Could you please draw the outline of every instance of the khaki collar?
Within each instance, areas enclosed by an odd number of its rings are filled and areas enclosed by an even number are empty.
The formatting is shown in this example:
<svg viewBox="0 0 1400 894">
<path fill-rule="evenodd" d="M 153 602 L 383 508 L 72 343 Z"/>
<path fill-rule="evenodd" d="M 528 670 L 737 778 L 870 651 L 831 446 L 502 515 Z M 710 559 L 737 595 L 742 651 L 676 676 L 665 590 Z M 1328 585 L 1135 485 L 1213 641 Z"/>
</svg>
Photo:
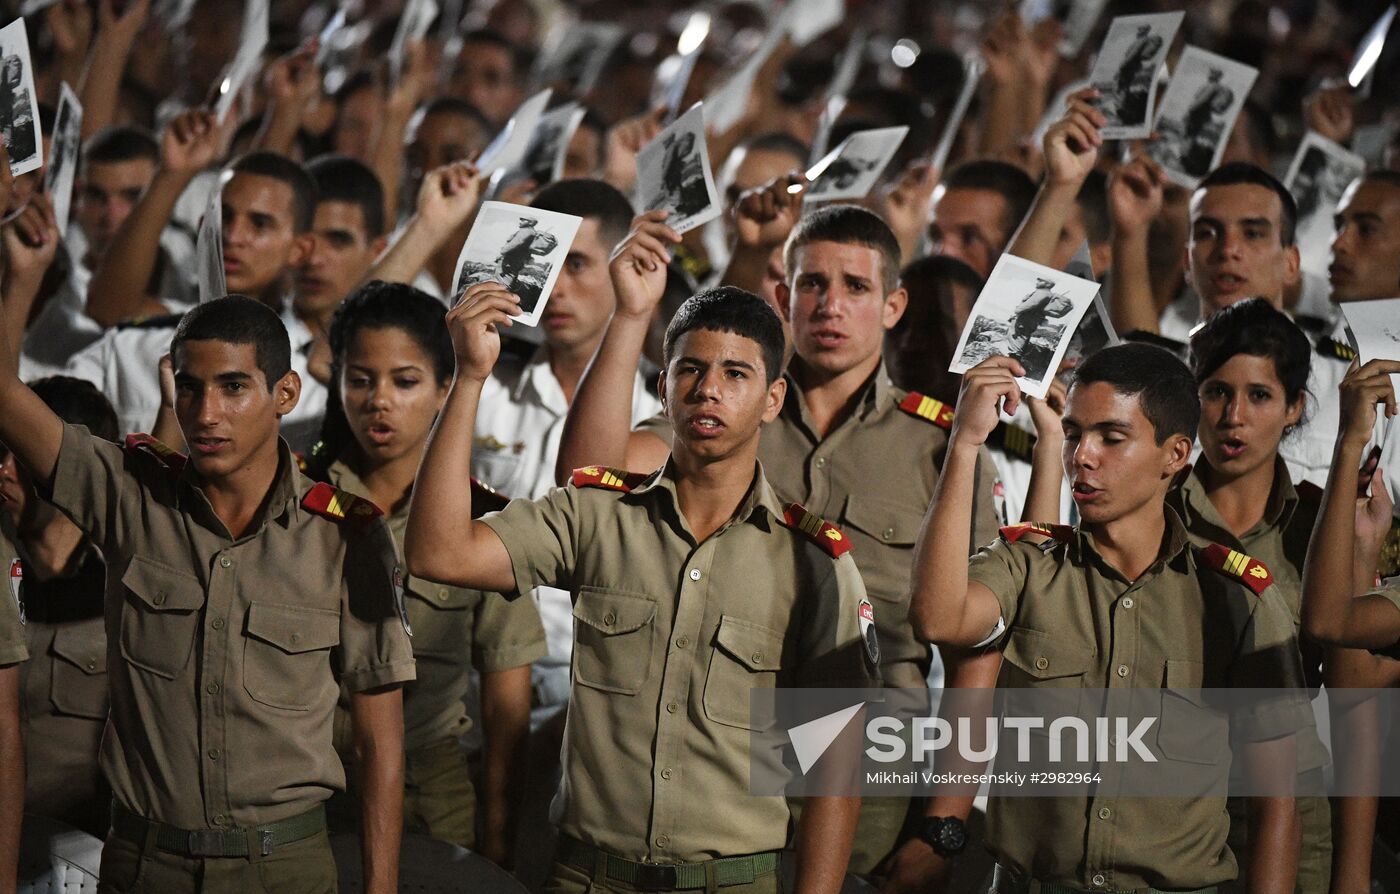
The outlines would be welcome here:
<svg viewBox="0 0 1400 894">
<path fill-rule="evenodd" d="M 1138 580 L 1157 573 L 1165 566 L 1170 565 L 1185 568 L 1185 559 L 1190 543 L 1189 534 L 1179 515 L 1170 505 L 1163 505 L 1166 526 L 1164 542 L 1157 559 Z M 1123 578 L 1122 573 L 1103 558 L 1096 548 L 1091 534 L 1076 525 L 1072 547 L 1075 551 L 1074 558 L 1081 563 L 1096 561 L 1104 568 Z"/>
<path fill-rule="evenodd" d="M 299 471 L 296 459 L 285 439 L 278 437 L 278 468 L 261 516 L 253 529 L 255 534 L 270 520 L 276 520 L 284 529 L 301 520 L 301 500 L 314 483 Z M 176 508 L 182 511 L 196 510 L 208 513 L 209 518 L 223 528 L 202 490 L 192 462 L 187 462 L 179 475 L 176 491 Z"/>
<path fill-rule="evenodd" d="M 850 418 L 863 421 L 873 413 L 897 402 L 898 396 L 882 359 L 870 377 L 861 387 L 857 406 L 855 411 Z M 788 383 L 788 398 L 784 403 L 783 412 L 795 412 L 800 420 L 810 428 L 809 420 L 805 400 L 800 386 L 790 371 L 784 371 L 784 377 Z"/>
<path fill-rule="evenodd" d="M 736 522 L 749 522 L 767 530 L 769 526 L 763 519 L 764 512 L 780 522 L 784 517 L 784 508 L 764 473 L 761 463 L 756 461 L 754 479 L 744 499 L 729 522 L 721 530 Z M 668 458 L 666 464 L 651 475 L 639 486 L 631 490 L 628 496 L 663 500 L 668 504 L 676 519 L 684 525 L 684 517 L 680 511 L 678 497 L 675 484 L 676 472 L 673 458 Z M 664 493 L 665 497 L 657 496 Z"/>
<path fill-rule="evenodd" d="M 1194 529 L 1199 523 L 1214 529 L 1210 536 L 1212 540 L 1230 544 L 1240 543 L 1243 539 L 1234 536 L 1207 495 L 1202 477 L 1202 470 L 1209 462 L 1203 457 L 1183 475 L 1178 486 L 1180 497 L 1174 504 L 1179 502 L 1184 522 Z M 1291 520 L 1299 499 L 1286 465 L 1281 456 L 1276 456 L 1273 482 L 1262 520 L 1246 536 L 1264 527 L 1282 531 Z"/>
</svg>

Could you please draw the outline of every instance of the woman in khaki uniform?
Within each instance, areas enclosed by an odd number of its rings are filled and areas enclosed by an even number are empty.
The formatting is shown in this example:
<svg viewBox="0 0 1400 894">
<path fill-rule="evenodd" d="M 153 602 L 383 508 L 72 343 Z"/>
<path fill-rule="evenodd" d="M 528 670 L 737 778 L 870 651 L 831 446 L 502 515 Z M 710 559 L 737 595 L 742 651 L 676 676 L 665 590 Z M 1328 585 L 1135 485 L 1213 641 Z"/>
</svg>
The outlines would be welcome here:
<svg viewBox="0 0 1400 894">
<path fill-rule="evenodd" d="M 511 810 L 521 779 L 530 700 L 529 664 L 546 654 L 544 635 L 537 608 L 531 599 L 508 601 L 482 591 L 445 585 L 408 576 L 403 584 L 419 677 L 404 690 L 406 767 L 405 818 L 407 828 L 478 851 L 498 863 L 508 863 Z M 365 496 L 383 509 L 400 550 L 412 484 L 432 424 L 443 403 L 453 372 L 453 350 L 439 301 L 406 285 L 373 282 L 353 293 L 337 312 L 328 336 L 333 357 L 332 399 L 310 472 L 340 489 Z M 478 845 L 475 788 L 460 738 L 471 727 L 464 702 L 472 685 L 472 669 L 480 673 L 485 742 L 482 771 L 482 833 Z M 342 710 L 337 723 L 337 745 L 349 760 L 348 714 Z M 506 502 L 487 491 L 477 494 L 483 512 Z"/>
<path fill-rule="evenodd" d="M 98 768 L 98 752 L 108 713 L 107 641 L 103 612 L 105 566 L 101 556 L 72 521 L 38 496 L 29 477 L 7 453 L 0 467 L 0 553 L 26 617 L 25 636 L 32 659 L 21 670 L 22 715 L 27 767 L 25 802 L 28 813 L 55 818 L 103 838 L 110 822 L 110 791 Z M 107 399 L 89 383 L 66 377 L 52 377 L 33 383 L 33 391 L 66 422 L 83 425 L 100 437 L 117 440 L 117 417 Z"/>
</svg>

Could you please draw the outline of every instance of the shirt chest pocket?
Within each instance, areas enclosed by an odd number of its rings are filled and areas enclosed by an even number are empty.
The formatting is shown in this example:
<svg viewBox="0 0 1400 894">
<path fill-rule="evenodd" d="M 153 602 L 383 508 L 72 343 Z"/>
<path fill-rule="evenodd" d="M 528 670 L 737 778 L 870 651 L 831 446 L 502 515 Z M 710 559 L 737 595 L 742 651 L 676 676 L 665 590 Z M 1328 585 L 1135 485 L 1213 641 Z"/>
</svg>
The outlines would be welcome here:
<svg viewBox="0 0 1400 894">
<path fill-rule="evenodd" d="M 408 575 L 405 581 L 406 605 L 413 634 L 412 646 L 415 655 L 432 655 L 463 661 L 471 644 L 476 610 L 483 598 L 481 591 L 445 585 Z"/>
<path fill-rule="evenodd" d="M 1032 628 L 1013 627 L 1003 651 L 1004 663 L 996 687 L 1005 690 L 1005 710 L 1007 714 L 1038 716 L 1079 716 L 1082 691 L 1087 682 L 1085 676 L 1094 665 L 1094 652 L 1085 646 Z M 1032 696 L 1027 690 L 1035 690 Z"/>
<path fill-rule="evenodd" d="M 1208 704 L 1203 689 L 1204 663 L 1191 660 L 1167 660 L 1164 667 L 1159 720 L 1156 728 L 1158 745 L 1163 755 L 1173 760 L 1204 764 L 1224 764 L 1230 760 L 1230 733 L 1227 716 Z"/>
<path fill-rule="evenodd" d="M 167 679 L 173 679 L 185 670 L 189 662 L 205 599 L 204 587 L 194 575 L 172 569 L 148 558 L 137 556 L 132 559 L 121 580 L 128 593 L 123 610 L 120 643 L 121 654 L 128 664 Z"/>
<path fill-rule="evenodd" d="M 634 696 L 640 689 L 651 663 L 655 628 L 656 602 L 647 596 L 585 586 L 581 588 L 574 603 L 575 641 L 573 652 L 573 675 L 576 682 L 594 689 Z"/>
<path fill-rule="evenodd" d="M 300 711 L 309 709 L 317 696 L 333 685 L 328 651 L 339 643 L 339 613 L 335 610 L 260 602 L 249 605 L 244 649 L 243 672 L 245 690 L 255 701 L 272 707 Z"/>
<path fill-rule="evenodd" d="M 106 642 L 101 619 L 95 619 L 75 625 L 61 627 L 56 630 L 52 647 L 53 657 L 50 699 L 56 713 L 92 719 L 105 719 L 108 711 L 108 687 Z"/>
<path fill-rule="evenodd" d="M 850 495 L 846 500 L 841 521 L 842 531 L 853 539 L 853 555 L 857 556 L 868 594 L 884 600 L 907 604 L 910 555 L 902 553 L 913 550 L 924 513 L 914 505 L 862 495 Z"/>
<path fill-rule="evenodd" d="M 716 635 L 705 682 L 703 702 L 706 716 L 714 722 L 743 729 L 753 729 L 750 708 L 750 694 L 753 689 L 774 688 L 781 665 L 783 638 L 781 633 L 725 614 L 721 619 Z"/>
</svg>

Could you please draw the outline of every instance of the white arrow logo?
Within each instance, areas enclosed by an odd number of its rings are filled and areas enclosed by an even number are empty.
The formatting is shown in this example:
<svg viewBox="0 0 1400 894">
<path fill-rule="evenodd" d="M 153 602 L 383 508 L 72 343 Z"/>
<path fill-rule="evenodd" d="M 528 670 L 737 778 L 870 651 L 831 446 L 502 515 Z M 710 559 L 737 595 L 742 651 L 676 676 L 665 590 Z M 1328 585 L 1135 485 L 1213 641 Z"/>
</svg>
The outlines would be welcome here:
<svg viewBox="0 0 1400 894">
<path fill-rule="evenodd" d="M 788 731 L 801 772 L 805 774 L 826 751 L 851 720 L 864 706 L 864 701 L 791 728 Z"/>
</svg>

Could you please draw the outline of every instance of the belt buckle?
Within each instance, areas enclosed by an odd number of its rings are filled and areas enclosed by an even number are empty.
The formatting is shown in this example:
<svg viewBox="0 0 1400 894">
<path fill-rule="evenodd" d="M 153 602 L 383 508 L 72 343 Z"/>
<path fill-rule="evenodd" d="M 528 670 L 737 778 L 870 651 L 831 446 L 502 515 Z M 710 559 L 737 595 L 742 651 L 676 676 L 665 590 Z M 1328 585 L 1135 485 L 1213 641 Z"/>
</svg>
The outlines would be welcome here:
<svg viewBox="0 0 1400 894">
<path fill-rule="evenodd" d="M 260 845 L 260 850 L 261 856 L 268 856 L 274 851 L 273 832 L 271 829 L 258 830 L 258 834 Z"/>
<path fill-rule="evenodd" d="M 187 846 L 190 857 L 214 857 L 223 855 L 223 841 L 224 833 L 220 830 L 196 830 L 188 833 L 188 842 Z"/>
<path fill-rule="evenodd" d="M 647 891 L 674 890 L 677 884 L 677 874 L 675 865 L 643 863 L 639 865 L 637 877 L 634 884 L 638 889 Z"/>
</svg>

